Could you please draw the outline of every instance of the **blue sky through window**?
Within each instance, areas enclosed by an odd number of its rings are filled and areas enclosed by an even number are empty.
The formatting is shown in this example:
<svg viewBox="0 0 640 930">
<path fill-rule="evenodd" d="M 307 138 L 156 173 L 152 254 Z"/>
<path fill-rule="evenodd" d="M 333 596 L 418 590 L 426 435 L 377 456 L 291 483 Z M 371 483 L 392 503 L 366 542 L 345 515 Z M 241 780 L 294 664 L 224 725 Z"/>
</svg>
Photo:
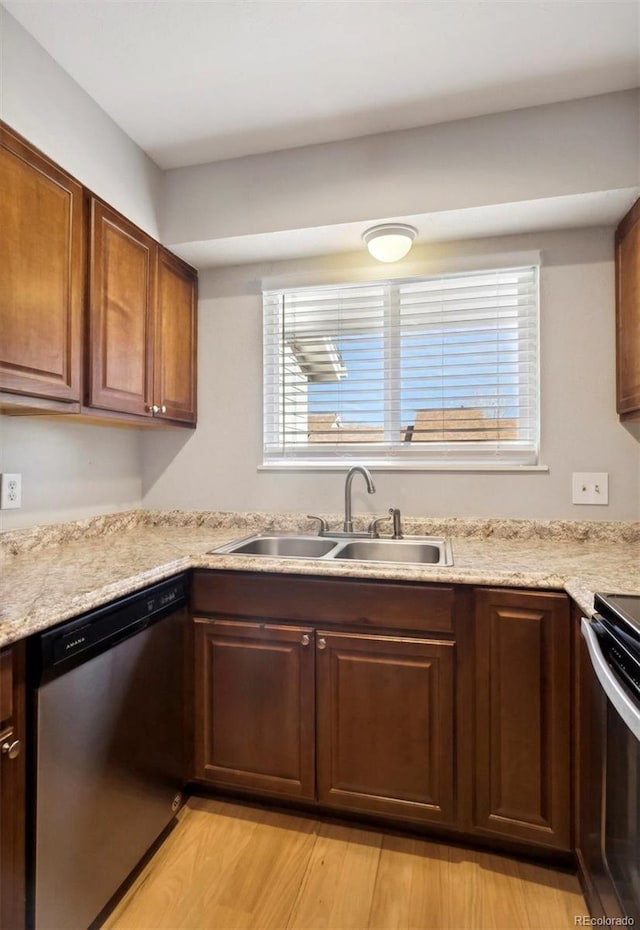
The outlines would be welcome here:
<svg viewBox="0 0 640 930">
<path fill-rule="evenodd" d="M 401 425 L 405 427 L 415 422 L 417 410 L 468 408 L 483 408 L 486 417 L 494 415 L 496 399 L 496 379 L 500 381 L 500 415 L 504 418 L 518 416 L 518 335 L 515 327 L 478 332 L 474 327 L 442 327 L 438 331 L 414 328 L 401 334 L 397 374 L 401 397 L 400 406 Z M 347 370 L 347 377 L 332 383 L 309 383 L 308 388 L 309 414 L 338 414 L 343 425 L 385 425 L 384 338 L 382 333 L 368 335 L 336 339 L 335 343 Z"/>
</svg>

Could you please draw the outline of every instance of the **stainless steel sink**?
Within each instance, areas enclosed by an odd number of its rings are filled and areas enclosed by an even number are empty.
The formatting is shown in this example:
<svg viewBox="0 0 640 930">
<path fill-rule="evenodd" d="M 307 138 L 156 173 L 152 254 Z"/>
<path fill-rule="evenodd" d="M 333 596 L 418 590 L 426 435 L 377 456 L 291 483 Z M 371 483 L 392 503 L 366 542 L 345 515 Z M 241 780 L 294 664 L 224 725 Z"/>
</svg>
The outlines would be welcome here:
<svg viewBox="0 0 640 930">
<path fill-rule="evenodd" d="M 368 537 L 355 539 L 342 536 L 311 536 L 297 535 L 257 534 L 227 544 L 211 551 L 212 553 L 291 558 L 332 560 L 341 561 L 379 562 L 409 565 L 429 565 L 448 566 L 453 565 L 451 545 L 447 539 L 432 537 L 412 537 L 397 539 Z"/>
<path fill-rule="evenodd" d="M 315 558 L 322 557 L 335 548 L 336 544 L 335 540 L 320 537 L 286 536 L 271 535 L 273 536 L 257 536 L 222 547 L 212 551 L 240 554 L 290 558 Z"/>
<path fill-rule="evenodd" d="M 446 544 L 444 540 L 420 541 L 405 539 L 394 540 L 364 539 L 344 544 L 332 557 L 337 560 L 345 560 L 425 564 L 452 564 L 446 558 Z"/>
</svg>

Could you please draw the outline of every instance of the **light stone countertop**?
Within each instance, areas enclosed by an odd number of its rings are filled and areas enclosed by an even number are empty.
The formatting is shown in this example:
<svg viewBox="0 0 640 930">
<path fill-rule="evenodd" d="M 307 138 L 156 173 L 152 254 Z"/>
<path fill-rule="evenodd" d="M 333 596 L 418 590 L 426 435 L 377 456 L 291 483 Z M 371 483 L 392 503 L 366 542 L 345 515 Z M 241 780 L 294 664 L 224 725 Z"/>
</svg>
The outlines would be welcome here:
<svg viewBox="0 0 640 930">
<path fill-rule="evenodd" d="M 222 569 L 441 583 L 503 586 L 566 590 L 587 614 L 592 611 L 594 592 L 640 594 L 640 523 L 600 524 L 518 521 L 405 520 L 405 534 L 448 535 L 453 545 L 453 567 L 391 565 L 211 554 L 208 550 L 258 531 L 311 532 L 311 525 L 299 515 L 162 513 L 136 511 L 62 525 L 0 534 L 0 647 L 190 568 Z"/>
</svg>

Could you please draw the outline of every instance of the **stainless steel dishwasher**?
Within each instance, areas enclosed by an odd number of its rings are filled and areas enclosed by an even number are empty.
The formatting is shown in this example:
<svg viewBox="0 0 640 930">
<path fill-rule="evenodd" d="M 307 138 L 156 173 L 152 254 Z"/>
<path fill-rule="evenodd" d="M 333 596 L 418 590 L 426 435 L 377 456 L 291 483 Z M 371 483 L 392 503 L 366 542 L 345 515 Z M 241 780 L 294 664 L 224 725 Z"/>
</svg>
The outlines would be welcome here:
<svg viewBox="0 0 640 930">
<path fill-rule="evenodd" d="M 31 642 L 30 664 L 35 668 L 32 695 L 32 765 L 33 815 L 30 830 L 30 879 L 29 924 L 39 930 L 87 930 L 170 821 L 180 805 L 180 792 L 184 782 L 183 702 L 184 646 L 187 588 L 185 575 L 156 585 L 38 635 Z"/>
</svg>

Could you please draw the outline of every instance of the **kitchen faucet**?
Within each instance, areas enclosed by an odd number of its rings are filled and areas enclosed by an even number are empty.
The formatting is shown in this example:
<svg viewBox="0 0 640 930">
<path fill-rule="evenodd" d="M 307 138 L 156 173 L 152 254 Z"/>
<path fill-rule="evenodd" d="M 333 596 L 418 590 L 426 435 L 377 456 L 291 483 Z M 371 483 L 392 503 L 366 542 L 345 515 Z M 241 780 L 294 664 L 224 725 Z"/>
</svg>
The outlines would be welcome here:
<svg viewBox="0 0 640 930">
<path fill-rule="evenodd" d="M 370 473 L 365 466 L 357 465 L 350 468 L 347 474 L 345 484 L 345 505 L 343 531 L 348 534 L 353 532 L 352 510 L 351 497 L 351 487 L 354 476 L 358 473 L 362 475 L 366 482 L 367 486 L 367 490 L 369 494 L 375 493 L 375 487 Z"/>
</svg>

